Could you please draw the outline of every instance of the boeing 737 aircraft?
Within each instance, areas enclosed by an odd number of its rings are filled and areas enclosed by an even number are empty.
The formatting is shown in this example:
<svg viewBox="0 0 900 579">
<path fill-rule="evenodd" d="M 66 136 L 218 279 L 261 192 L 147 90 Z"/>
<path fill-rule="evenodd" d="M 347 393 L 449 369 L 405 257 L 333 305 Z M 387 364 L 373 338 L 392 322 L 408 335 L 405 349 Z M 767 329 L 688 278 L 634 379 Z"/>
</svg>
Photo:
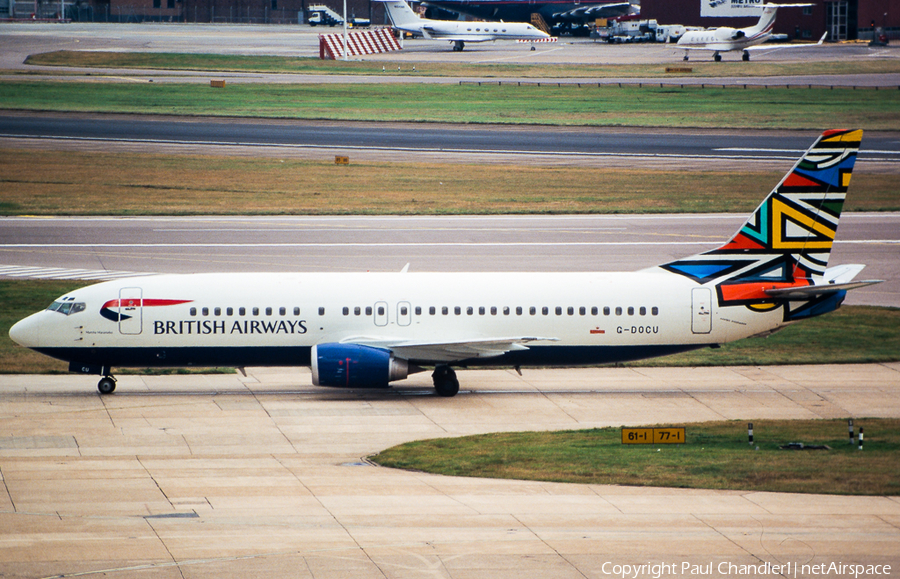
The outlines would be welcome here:
<svg viewBox="0 0 900 579">
<path fill-rule="evenodd" d="M 823 133 L 729 241 L 717 249 L 633 273 L 238 273 L 167 275 L 122 279 L 96 284 L 70 292 L 12 327 L 9 334 L 16 343 L 70 363 L 70 371 L 104 376 L 97 385 L 102 394 L 116 389 L 111 367 L 258 366 L 311 366 L 314 385 L 353 388 L 381 388 L 431 366 L 437 394 L 453 397 L 460 387 L 453 367 L 492 365 L 589 365 L 634 360 L 718 345 L 740 339 L 769 334 L 791 323 L 838 309 L 848 290 L 879 281 L 852 281 L 864 265 L 826 267 L 862 134 L 861 130 L 830 130 Z"/>
<path fill-rule="evenodd" d="M 416 14 L 404 0 L 386 0 L 384 4 L 393 26 L 396 29 L 429 39 L 441 39 L 453 42 L 453 51 L 462 51 L 466 42 L 481 42 L 497 40 L 538 40 L 550 38 L 548 34 L 527 23 L 451 21 L 423 19 Z"/>
<path fill-rule="evenodd" d="M 726 27 L 697 31 L 688 31 L 677 41 L 677 46 L 685 51 L 684 60 L 688 60 L 688 51 L 693 50 L 705 50 L 714 52 L 713 57 L 716 62 L 721 61 L 721 52 L 742 50 L 742 61 L 750 61 L 750 51 L 773 50 L 788 48 L 800 48 L 821 45 L 825 38 L 824 34 L 816 44 L 775 44 L 763 46 L 759 46 L 771 37 L 775 22 L 778 8 L 812 6 L 808 4 L 763 4 L 763 11 L 757 24 L 751 27 L 738 29 Z"/>
</svg>

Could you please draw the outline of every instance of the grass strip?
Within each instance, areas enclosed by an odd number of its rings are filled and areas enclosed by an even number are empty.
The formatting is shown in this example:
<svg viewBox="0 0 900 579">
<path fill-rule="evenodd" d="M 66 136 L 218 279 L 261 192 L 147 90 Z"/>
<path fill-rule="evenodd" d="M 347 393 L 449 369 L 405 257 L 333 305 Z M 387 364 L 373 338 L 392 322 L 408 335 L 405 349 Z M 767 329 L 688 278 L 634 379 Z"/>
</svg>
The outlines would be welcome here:
<svg viewBox="0 0 900 579">
<path fill-rule="evenodd" d="M 888 91 L 812 88 L 775 88 L 763 89 L 637 86 L 586 86 L 385 84 L 235 84 L 219 90 L 202 84 L 158 83 L 0 81 L 0 108 L 24 110 L 189 115 L 373 121 L 580 126 L 728 127 L 736 128 L 823 129 L 823 125 L 885 130 L 900 130 L 900 90 Z"/>
<path fill-rule="evenodd" d="M 862 306 L 845 306 L 836 312 L 795 324 L 765 339 L 749 339 L 733 343 L 718 349 L 707 349 L 632 364 L 664 366 L 811 364 L 887 362 L 900 360 L 900 309 Z M 4 306 L 0 312 L 0 373 L 67 373 L 67 364 L 47 357 L 17 345 L 8 336 L 9 329 L 15 322 L 47 307 L 52 301 L 71 290 L 87 285 L 91 282 L 31 280 L 0 280 L 0 301 Z"/>
<path fill-rule="evenodd" d="M 742 172 L 642 170 L 626 166 L 609 168 L 599 161 L 597 167 L 556 167 L 384 162 L 352 162 L 347 166 L 337 166 L 331 161 L 316 161 L 266 158 L 0 149 L 0 215 L 177 215 L 200 214 L 232 215 L 409 214 L 537 214 L 750 212 L 782 176 L 784 171 Z M 849 211 L 900 210 L 897 175 L 856 172 L 845 208 Z"/>
<path fill-rule="evenodd" d="M 62 50 L 28 56 L 24 63 L 29 65 L 86 68 L 113 68 L 188 71 L 363 75 L 404 74 L 429 77 L 508 78 L 673 78 L 673 73 L 666 73 L 666 63 L 617 65 L 613 64 L 555 64 L 549 65 L 494 63 L 403 62 L 397 72 L 398 62 L 379 61 L 376 57 L 345 62 L 306 57 L 166 53 L 104 52 Z M 677 74 L 682 77 L 748 77 L 862 74 L 879 74 L 900 72 L 900 62 L 871 59 L 862 61 L 806 62 L 690 62 L 691 74 Z"/>
<path fill-rule="evenodd" d="M 754 446 L 748 445 L 746 421 L 731 421 L 686 425 L 686 445 L 622 445 L 619 427 L 576 431 L 502 433 L 412 442 L 391 448 L 371 458 L 383 466 L 424 471 L 443 475 L 593 484 L 829 494 L 890 496 L 900 494 L 900 472 L 896 459 L 900 446 L 900 419 L 855 419 L 855 427 L 865 429 L 864 451 L 848 443 L 847 420 L 754 420 Z M 830 446 L 831 450 L 783 450 L 779 447 L 791 442 Z"/>
</svg>

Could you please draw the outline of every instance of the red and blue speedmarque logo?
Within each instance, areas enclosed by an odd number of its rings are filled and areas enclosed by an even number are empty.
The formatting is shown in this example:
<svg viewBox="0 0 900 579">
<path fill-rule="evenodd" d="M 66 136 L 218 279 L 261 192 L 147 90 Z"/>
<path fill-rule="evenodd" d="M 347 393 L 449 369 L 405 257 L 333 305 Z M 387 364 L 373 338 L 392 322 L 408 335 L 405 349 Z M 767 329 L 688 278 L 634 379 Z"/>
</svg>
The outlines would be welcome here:
<svg viewBox="0 0 900 579">
<path fill-rule="evenodd" d="M 133 316 L 123 313 L 123 310 L 140 307 L 153 307 L 177 305 L 191 302 L 194 300 L 150 299 L 129 298 L 110 300 L 103 304 L 100 310 L 100 315 L 105 318 L 111 321 L 116 322 L 124 321 L 132 318 Z"/>
</svg>

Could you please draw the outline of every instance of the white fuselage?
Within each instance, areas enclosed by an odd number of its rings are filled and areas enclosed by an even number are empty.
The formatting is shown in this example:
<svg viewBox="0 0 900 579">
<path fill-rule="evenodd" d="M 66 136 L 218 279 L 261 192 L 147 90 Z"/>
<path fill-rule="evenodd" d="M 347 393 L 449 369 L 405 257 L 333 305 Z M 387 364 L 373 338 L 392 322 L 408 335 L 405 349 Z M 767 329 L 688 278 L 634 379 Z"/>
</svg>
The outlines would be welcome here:
<svg viewBox="0 0 900 579">
<path fill-rule="evenodd" d="M 481 42 L 499 40 L 534 40 L 550 38 L 547 34 L 527 23 L 485 22 L 427 20 L 423 19 L 419 21 L 393 26 L 400 30 L 428 38 L 470 42 Z"/>
<path fill-rule="evenodd" d="M 644 358 L 730 341 L 771 331 L 784 323 L 780 307 L 769 313 L 752 312 L 743 306 L 716 308 L 715 287 L 701 286 L 687 278 L 656 268 L 636 273 L 264 273 L 165 275 L 110 281 L 77 290 L 63 297 L 64 303 L 83 304 L 77 313 L 43 310 L 18 323 L 10 333 L 17 342 L 58 358 L 78 363 L 112 366 L 310 365 L 310 347 L 325 343 L 354 343 L 389 349 L 398 357 L 424 365 L 466 360 L 465 364 L 590 364 Z M 482 341 L 508 342 L 494 348 L 479 345 Z"/>
</svg>

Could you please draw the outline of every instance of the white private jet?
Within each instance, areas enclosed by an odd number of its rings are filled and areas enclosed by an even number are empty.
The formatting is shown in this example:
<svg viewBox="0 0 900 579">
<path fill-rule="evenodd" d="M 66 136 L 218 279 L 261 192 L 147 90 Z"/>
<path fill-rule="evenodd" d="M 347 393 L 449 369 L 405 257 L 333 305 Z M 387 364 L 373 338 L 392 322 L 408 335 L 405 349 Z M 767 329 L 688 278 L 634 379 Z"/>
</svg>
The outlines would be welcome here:
<svg viewBox="0 0 900 579">
<path fill-rule="evenodd" d="M 106 395 L 116 389 L 111 367 L 260 366 L 310 366 L 314 385 L 353 388 L 382 388 L 426 367 L 433 368 L 433 382 L 439 396 L 454 396 L 460 388 L 453 366 L 590 365 L 634 360 L 718 345 L 751 336 L 766 335 L 796 321 L 833 311 L 840 306 L 848 290 L 879 281 L 852 281 L 864 265 L 826 267 L 862 134 L 861 130 L 831 130 L 823 133 L 729 241 L 717 249 L 633 273 L 409 273 L 238 273 L 164 275 L 114 280 L 74 290 L 10 328 L 10 337 L 19 344 L 68 362 L 70 371 L 102 375 L 97 388 Z"/>
<path fill-rule="evenodd" d="M 717 62 L 721 61 L 721 52 L 742 50 L 742 61 L 750 61 L 750 51 L 773 50 L 789 48 L 801 48 L 813 46 L 820 46 L 823 42 L 827 33 L 822 36 L 816 44 L 773 44 L 760 46 L 771 37 L 775 22 L 778 8 L 812 6 L 808 4 L 763 4 L 763 11 L 757 24 L 751 27 L 737 29 L 729 27 L 721 27 L 707 30 L 693 31 L 686 32 L 677 42 L 677 46 L 685 51 L 684 60 L 689 60 L 688 53 L 692 50 L 704 50 L 713 52 L 713 59 Z"/>
<path fill-rule="evenodd" d="M 388 0 L 383 3 L 395 29 L 428 39 L 439 39 L 453 42 L 453 51 L 462 51 L 466 42 L 480 42 L 500 40 L 541 40 L 551 38 L 548 34 L 527 23 L 506 22 L 452 21 L 425 19 L 418 16 L 404 0 Z"/>
</svg>

